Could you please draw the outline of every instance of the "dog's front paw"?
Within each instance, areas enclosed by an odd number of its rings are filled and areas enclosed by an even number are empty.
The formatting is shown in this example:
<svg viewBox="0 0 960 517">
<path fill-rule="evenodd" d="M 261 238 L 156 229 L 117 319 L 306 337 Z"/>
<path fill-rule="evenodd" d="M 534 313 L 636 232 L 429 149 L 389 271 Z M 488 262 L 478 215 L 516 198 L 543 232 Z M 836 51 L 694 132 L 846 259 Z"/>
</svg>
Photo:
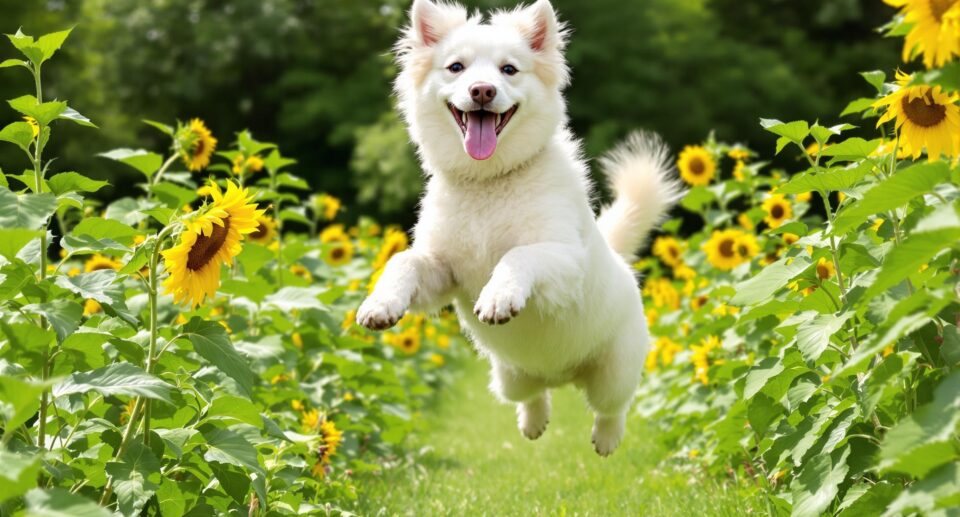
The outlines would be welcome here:
<svg viewBox="0 0 960 517">
<path fill-rule="evenodd" d="M 378 296 L 374 295 L 367 298 L 361 305 L 357 311 L 356 319 L 357 323 L 371 330 L 384 330 L 392 327 L 398 322 L 405 312 L 406 307 L 398 298 L 394 297 Z"/>
<path fill-rule="evenodd" d="M 518 314 L 525 306 L 526 298 L 519 289 L 494 285 L 491 281 L 481 292 L 474 309 L 474 313 L 480 321 L 489 324 L 502 324 L 507 322 Z"/>
</svg>

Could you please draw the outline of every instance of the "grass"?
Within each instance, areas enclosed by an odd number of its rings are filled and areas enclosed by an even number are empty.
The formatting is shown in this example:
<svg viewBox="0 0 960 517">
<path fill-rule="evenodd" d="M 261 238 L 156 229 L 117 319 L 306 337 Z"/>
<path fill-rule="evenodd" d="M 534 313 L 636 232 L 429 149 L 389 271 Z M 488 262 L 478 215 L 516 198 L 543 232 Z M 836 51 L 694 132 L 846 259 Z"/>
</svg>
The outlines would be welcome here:
<svg viewBox="0 0 960 517">
<path fill-rule="evenodd" d="M 523 438 L 516 427 L 513 407 L 498 403 L 487 390 L 487 372 L 479 359 L 463 365 L 463 376 L 444 393 L 424 418 L 424 426 L 410 445 L 426 451 L 416 464 L 357 479 L 362 493 L 356 511 L 362 515 L 549 515 L 568 516 L 655 515 L 738 516 L 764 513 L 760 499 L 741 496 L 735 488 L 660 463 L 671 454 L 656 442 L 656 431 L 636 415 L 629 420 L 627 434 L 617 453 L 607 459 L 596 456 L 590 442 L 592 418 L 579 392 L 569 387 L 554 391 L 552 420 L 545 434 L 534 443 Z"/>
</svg>

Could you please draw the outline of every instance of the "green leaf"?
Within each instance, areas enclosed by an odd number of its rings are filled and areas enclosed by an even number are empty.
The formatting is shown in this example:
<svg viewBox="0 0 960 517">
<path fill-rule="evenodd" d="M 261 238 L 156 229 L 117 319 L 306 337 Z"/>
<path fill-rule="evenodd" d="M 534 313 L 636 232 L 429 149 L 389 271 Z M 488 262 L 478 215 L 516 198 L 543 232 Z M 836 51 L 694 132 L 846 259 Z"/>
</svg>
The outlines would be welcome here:
<svg viewBox="0 0 960 517">
<path fill-rule="evenodd" d="M 902 170 L 882 181 L 865 193 L 861 199 L 855 201 L 839 212 L 834 222 L 832 234 L 843 235 L 865 221 L 868 216 L 903 206 L 916 197 L 930 192 L 939 184 L 950 180 L 950 169 L 946 162 L 934 162 L 917 164 Z"/>
<path fill-rule="evenodd" d="M 877 90 L 877 93 L 883 93 L 883 87 L 886 76 L 885 72 L 878 70 L 874 70 L 876 71 L 862 72 L 859 74 L 871 85 Z"/>
<path fill-rule="evenodd" d="M 165 476 L 156 492 L 157 500 L 162 517 L 182 517 L 186 511 L 187 499 L 181 490 L 178 482 L 166 477 Z"/>
<path fill-rule="evenodd" d="M 821 172 L 807 172 L 794 176 L 777 191 L 787 194 L 798 194 L 808 192 L 822 192 L 826 193 L 843 190 L 851 187 L 860 182 L 870 172 L 872 167 L 870 163 L 865 162 L 857 166 L 846 168 L 835 167 Z"/>
<path fill-rule="evenodd" d="M 112 480 L 115 494 L 117 498 L 118 508 L 124 515 L 139 515 L 143 507 L 160 486 L 161 474 L 161 466 L 159 461 L 151 450 L 140 441 L 133 441 L 118 462 L 108 462 L 105 466 L 105 471 Z"/>
<path fill-rule="evenodd" d="M 740 306 L 756 304 L 765 300 L 787 284 L 792 279 L 807 269 L 812 262 L 805 255 L 796 257 L 785 257 L 770 265 L 765 267 L 756 275 L 751 278 L 736 285 L 736 293 L 731 300 L 731 304 Z"/>
<path fill-rule="evenodd" d="M 178 210 L 196 200 L 198 196 L 195 190 L 188 189 L 170 182 L 162 182 L 151 187 L 151 191 L 159 200 L 172 209 Z"/>
<path fill-rule="evenodd" d="M 78 328 L 80 319 L 82 315 L 82 307 L 77 303 L 68 299 L 56 299 L 50 302 L 26 305 L 21 309 L 25 312 L 44 316 L 55 330 L 59 342 L 61 342 Z M 57 279 L 66 277 L 60 276 Z"/>
<path fill-rule="evenodd" d="M 99 506 L 89 498 L 71 493 L 67 490 L 58 488 L 44 490 L 34 489 L 28 492 L 24 498 L 27 509 L 24 515 L 28 517 L 113 517 L 112 513 L 106 509 Z"/>
<path fill-rule="evenodd" d="M 6 59 L 0 63 L 0 68 L 5 68 L 17 66 L 22 66 L 29 69 L 28 62 L 23 60 L 15 59 Z"/>
<path fill-rule="evenodd" d="M 878 148 L 882 142 L 882 139 L 876 139 L 868 141 L 858 137 L 854 137 L 828 146 L 820 151 L 821 156 L 833 157 L 847 161 L 861 160 L 866 158 Z"/>
<path fill-rule="evenodd" d="M 172 126 L 158 122 L 150 120 L 144 119 L 143 122 L 159 130 L 165 134 L 169 136 L 174 136 L 174 130 Z"/>
<path fill-rule="evenodd" d="M 809 135 L 810 128 L 807 122 L 803 121 L 795 121 L 786 123 L 773 119 L 760 119 L 760 123 L 763 128 L 772 133 L 785 138 L 797 144 L 802 145 L 803 140 Z"/>
<path fill-rule="evenodd" d="M 847 459 L 850 453 L 850 448 L 846 447 L 840 453 L 815 455 L 808 460 L 801 471 L 799 476 L 792 481 L 790 486 L 793 493 L 793 502 L 792 517 L 818 517 L 828 508 L 837 494 L 839 485 L 843 482 L 849 469 Z"/>
<path fill-rule="evenodd" d="M 23 228 L 35 230 L 41 230 L 45 228 L 48 220 L 56 209 L 57 203 L 56 197 L 52 193 L 34 194 L 16 194 L 5 188 L 0 187 L 0 228 Z"/>
<path fill-rule="evenodd" d="M 66 252 L 72 255 L 83 255 L 96 253 L 115 254 L 121 254 L 129 252 L 129 248 L 111 239 L 97 239 L 89 235 L 78 235 L 70 234 L 65 236 L 61 239 L 60 244 Z"/>
<path fill-rule="evenodd" d="M 248 396 L 252 392 L 252 388 L 255 377 L 247 362 L 234 348 L 224 328 L 218 322 L 206 321 L 198 317 L 194 318 L 184 326 L 182 333 L 192 344 L 197 353 L 228 376 L 235 380 Z"/>
<path fill-rule="evenodd" d="M 952 441 L 960 421 L 960 371 L 955 371 L 940 382 L 937 387 L 931 402 L 919 408 L 912 414 L 906 416 L 888 431 L 881 446 L 879 468 L 883 471 L 892 471 L 903 472 L 919 478 L 931 470 L 945 463 L 957 461 L 957 453 Z"/>
<path fill-rule="evenodd" d="M 692 188 L 688 191 L 680 203 L 683 208 L 696 213 L 702 213 L 705 208 L 716 199 L 716 194 L 708 188 L 700 186 Z"/>
<path fill-rule="evenodd" d="M 43 62 L 44 58 L 44 52 L 36 43 L 33 38 L 24 34 L 19 29 L 16 34 L 12 35 L 8 34 L 7 35 L 13 45 L 31 61 L 35 64 L 39 64 Z"/>
<path fill-rule="evenodd" d="M 322 310 L 326 309 L 318 297 L 323 294 L 324 290 L 318 287 L 285 287 L 266 297 L 265 304 L 284 312 L 295 310 L 316 309 Z"/>
<path fill-rule="evenodd" d="M 207 451 L 204 455 L 204 460 L 238 466 L 244 468 L 249 472 L 263 473 L 257 451 L 249 441 L 242 435 L 230 429 L 210 428 L 202 433 L 207 442 Z"/>
<path fill-rule="evenodd" d="M 296 160 L 283 157 L 277 149 L 273 149 L 269 155 L 263 160 L 267 169 L 276 172 L 283 168 L 297 163 Z"/>
<path fill-rule="evenodd" d="M 12 143 L 18 146 L 25 152 L 30 154 L 30 146 L 34 139 L 32 126 L 26 122 L 13 122 L 4 127 L 0 132 L 0 141 L 4 141 Z"/>
<path fill-rule="evenodd" d="M 838 316 L 831 314 L 820 314 L 798 326 L 796 335 L 798 347 L 805 360 L 811 362 L 816 361 L 826 349 L 830 343 L 830 338 L 843 327 L 844 323 L 852 316 L 853 312 L 846 312 Z"/>
<path fill-rule="evenodd" d="M 37 103 L 37 98 L 31 95 L 25 95 L 8 101 L 9 105 L 15 110 L 24 115 L 32 117 L 42 126 L 48 126 L 62 114 L 67 110 L 67 103 L 60 101 L 52 101 L 41 103 Z"/>
<path fill-rule="evenodd" d="M 11 348 L 22 351 L 41 351 L 46 347 L 53 343 L 56 338 L 56 333 L 51 330 L 42 328 L 32 323 L 8 323 L 0 321 L 0 327 Z"/>
<path fill-rule="evenodd" d="M 99 217 L 86 217 L 70 233 L 76 236 L 87 235 L 99 240 L 108 239 L 118 242 L 126 246 L 130 246 L 133 242 L 133 238 L 138 234 L 137 230 L 130 226 L 114 219 L 106 219 Z"/>
<path fill-rule="evenodd" d="M 169 224 L 173 217 L 177 214 L 177 210 L 165 207 L 160 207 L 151 209 L 141 210 L 141 212 L 153 218 L 165 226 Z"/>
<path fill-rule="evenodd" d="M 932 259 L 947 248 L 950 243 L 956 244 L 960 239 L 960 227 L 911 234 L 888 253 L 874 282 L 863 295 L 863 299 L 868 299 L 905 280 L 912 274 L 917 273 L 920 267 Z"/>
<path fill-rule="evenodd" d="M 302 178 L 289 173 L 281 173 L 277 175 L 277 182 L 278 186 L 287 187 L 303 190 L 310 190 L 311 188 L 308 182 Z"/>
<path fill-rule="evenodd" d="M 62 172 L 51 177 L 47 181 L 51 191 L 57 195 L 75 191 L 84 192 L 95 192 L 105 186 L 109 185 L 109 182 L 94 180 L 75 172 Z"/>
<path fill-rule="evenodd" d="M 109 269 L 103 269 L 77 275 L 73 277 L 61 275 L 56 277 L 55 284 L 63 288 L 67 289 L 77 294 L 84 299 L 92 299 L 102 304 L 125 308 L 125 297 L 122 285 L 116 281 L 117 277 L 116 271 Z"/>
<path fill-rule="evenodd" d="M 47 389 L 49 383 L 38 383 L 0 375 L 0 415 L 5 421 L 4 429 L 16 429 L 37 413 L 39 407 L 41 394 Z"/>
<path fill-rule="evenodd" d="M 743 400 L 749 400 L 755 396 L 765 385 L 769 380 L 784 370 L 784 366 L 779 357 L 766 357 L 757 364 L 747 373 L 743 395 Z"/>
<path fill-rule="evenodd" d="M 79 125 L 89 127 L 97 128 L 97 126 L 91 122 L 89 118 L 81 114 L 71 107 L 67 107 L 66 110 L 57 118 L 71 121 Z"/>
<path fill-rule="evenodd" d="M 40 455 L 24 455 L 5 451 L 0 448 L 0 465 L 4 465 L 0 472 L 0 503 L 19 496 L 36 487 L 41 463 Z"/>
<path fill-rule="evenodd" d="M 36 230 L 21 228 L 2 228 L 0 231 L 0 255 L 11 261 L 13 261 L 18 253 L 32 240 L 40 238 L 44 233 L 40 230 Z"/>
<path fill-rule="evenodd" d="M 839 508 L 838 517 L 852 517 L 876 515 L 880 515 L 897 496 L 903 488 L 886 481 L 881 481 L 871 485 L 861 484 L 855 485 L 848 490 Z"/>
<path fill-rule="evenodd" d="M 946 324 L 943 328 L 943 343 L 940 350 L 943 358 L 949 367 L 953 367 L 960 364 L 960 333 L 957 326 L 950 324 Z"/>
<path fill-rule="evenodd" d="M 53 393 L 55 397 L 76 393 L 86 393 L 90 391 L 95 391 L 105 396 L 123 395 L 132 397 L 141 396 L 173 403 L 170 394 L 173 386 L 146 372 L 133 364 L 124 362 L 114 364 L 88 372 L 75 373 L 53 388 Z"/>
<path fill-rule="evenodd" d="M 947 513 L 935 514 L 931 512 L 937 508 L 956 508 L 960 491 L 960 463 L 953 462 L 939 468 L 923 479 L 913 484 L 898 496 L 889 506 L 883 516 L 890 517 L 914 514 L 914 510 L 920 512 L 921 515 L 951 515 Z"/>
<path fill-rule="evenodd" d="M 71 32 L 72 28 L 66 30 L 47 34 L 38 38 L 36 42 L 37 47 L 39 47 L 43 53 L 43 61 L 50 59 L 60 48 Z"/>
<path fill-rule="evenodd" d="M 225 420 L 228 424 L 234 424 L 240 422 L 252 425 L 259 428 L 263 428 L 263 421 L 259 409 L 250 400 L 221 392 L 213 401 L 207 413 L 207 419 Z"/>
<path fill-rule="evenodd" d="M 124 163 L 136 169 L 145 175 L 148 179 L 152 177 L 154 173 L 158 171 L 163 162 L 163 158 L 158 154 L 140 149 L 137 150 L 122 148 L 99 154 L 100 156 Z"/>
<path fill-rule="evenodd" d="M 840 114 L 841 117 L 851 114 L 865 112 L 863 111 L 871 110 L 877 99 L 871 98 L 859 98 L 849 103 Z"/>
</svg>

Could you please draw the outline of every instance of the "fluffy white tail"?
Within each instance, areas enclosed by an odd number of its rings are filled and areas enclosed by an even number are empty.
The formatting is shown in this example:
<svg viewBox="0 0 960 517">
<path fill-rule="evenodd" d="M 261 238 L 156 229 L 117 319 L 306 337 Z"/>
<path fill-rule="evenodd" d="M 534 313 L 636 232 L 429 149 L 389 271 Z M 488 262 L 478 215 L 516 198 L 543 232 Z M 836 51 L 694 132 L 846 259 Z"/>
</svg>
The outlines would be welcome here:
<svg viewBox="0 0 960 517">
<path fill-rule="evenodd" d="M 651 230 L 661 221 L 668 211 L 684 194 L 682 187 L 672 176 L 672 167 L 668 148 L 657 134 L 650 132 L 636 132 L 601 159 L 600 163 L 607 176 L 609 184 L 616 197 L 611 204 L 603 208 L 597 222 L 604 237 L 613 250 L 628 260 L 632 260 Z"/>
</svg>

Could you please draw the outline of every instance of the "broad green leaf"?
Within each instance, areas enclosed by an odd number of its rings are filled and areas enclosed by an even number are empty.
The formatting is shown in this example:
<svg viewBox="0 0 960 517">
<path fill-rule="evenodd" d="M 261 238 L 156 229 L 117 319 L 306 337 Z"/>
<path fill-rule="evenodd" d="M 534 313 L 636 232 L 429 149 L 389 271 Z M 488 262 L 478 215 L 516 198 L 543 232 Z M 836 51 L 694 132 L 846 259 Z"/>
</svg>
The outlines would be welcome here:
<svg viewBox="0 0 960 517">
<path fill-rule="evenodd" d="M 104 305 L 118 306 L 125 308 L 125 298 L 122 285 L 116 281 L 117 277 L 116 271 L 109 269 L 103 269 L 77 275 L 73 277 L 65 276 L 57 276 L 55 282 L 58 286 L 76 293 L 84 299 L 92 299 Z"/>
<path fill-rule="evenodd" d="M 75 172 L 63 172 L 53 176 L 47 180 L 47 184 L 52 192 L 57 195 L 63 194 L 69 192 L 95 192 L 105 186 L 109 185 L 109 182 L 94 180 Z"/>
<path fill-rule="evenodd" d="M 9 452 L 0 449 L 0 465 L 4 465 L 0 472 L 0 503 L 19 496 L 36 487 L 41 463 L 40 455 L 26 455 Z"/>
<path fill-rule="evenodd" d="M 259 428 L 263 428 L 263 421 L 259 409 L 249 399 L 243 398 L 224 393 L 218 395 L 213 401 L 207 413 L 207 419 L 225 420 L 229 424 L 240 422 L 252 425 Z"/>
<path fill-rule="evenodd" d="M 785 138 L 797 144 L 802 144 L 803 140 L 809 135 L 810 128 L 807 122 L 803 121 L 795 121 L 786 123 L 773 119 L 764 119 L 760 118 L 760 123 L 763 128 L 772 133 Z"/>
<path fill-rule="evenodd" d="M 0 228 L 0 255 L 11 261 L 14 260 L 17 255 L 30 241 L 40 238 L 44 233 L 40 230 L 36 230 L 21 228 Z"/>
<path fill-rule="evenodd" d="M 865 159 L 879 147 L 882 142 L 881 138 L 868 141 L 858 137 L 854 137 L 831 145 L 825 148 L 820 151 L 821 156 L 834 157 L 838 159 L 849 161 Z"/>
<path fill-rule="evenodd" d="M 71 300 L 61 298 L 46 303 L 32 304 L 24 306 L 21 310 L 27 313 L 40 315 L 46 318 L 57 334 L 58 341 L 62 342 L 68 336 L 78 328 L 80 319 L 82 315 L 82 309 L 79 304 Z M 58 279 L 67 277 L 60 276 Z"/>
<path fill-rule="evenodd" d="M 125 197 L 115 201 L 108 206 L 104 214 L 104 218 L 118 221 L 131 226 L 138 225 L 148 217 L 143 211 L 160 207 L 160 204 L 144 198 L 136 198 Z"/>
<path fill-rule="evenodd" d="M 86 234 L 80 235 L 70 234 L 65 236 L 61 239 L 60 244 L 67 253 L 74 255 L 83 255 L 96 253 L 115 254 L 122 254 L 131 251 L 128 247 L 108 238 L 98 239 Z"/>
<path fill-rule="evenodd" d="M 17 66 L 21 66 L 29 69 L 28 62 L 23 60 L 15 59 L 6 59 L 0 63 L 0 68 L 5 68 Z"/>
<path fill-rule="evenodd" d="M 302 178 L 289 173 L 281 173 L 277 175 L 277 182 L 278 186 L 287 187 L 303 190 L 310 190 L 311 188 L 308 182 Z"/>
<path fill-rule="evenodd" d="M 65 111 L 57 118 L 71 121 L 79 125 L 89 127 L 97 128 L 97 126 L 91 122 L 89 118 L 81 114 L 71 107 L 67 107 Z"/>
<path fill-rule="evenodd" d="M 957 461 L 957 452 L 953 443 L 960 417 L 960 371 L 955 371 L 940 382 L 930 403 L 920 407 L 912 414 L 906 416 L 888 431 L 881 446 L 879 468 L 884 471 L 892 471 L 903 472 L 919 478 L 931 470 L 945 463 Z"/>
<path fill-rule="evenodd" d="M 110 239 L 120 243 L 126 246 L 130 246 L 133 242 L 133 238 L 138 234 L 138 231 L 132 227 L 117 220 L 97 217 L 86 217 L 70 232 L 76 236 L 87 235 L 99 240 L 106 239 Z"/>
<path fill-rule="evenodd" d="M 241 296 L 247 298 L 255 303 L 261 303 L 274 287 L 259 275 L 249 279 L 229 278 L 223 279 L 221 283 L 220 292 L 236 296 Z M 244 246 L 244 251 L 252 247 L 251 243 Z"/>
<path fill-rule="evenodd" d="M 49 217 L 56 211 L 57 202 L 56 198 L 52 193 L 34 194 L 16 194 L 5 188 L 0 187 L 0 228 L 23 228 L 37 230 L 45 228 Z"/>
<path fill-rule="evenodd" d="M 872 165 L 866 162 L 854 167 L 845 168 L 835 167 L 819 172 L 807 172 L 794 176 L 777 191 L 786 194 L 799 194 L 807 192 L 822 192 L 827 193 L 847 189 L 857 184 L 870 172 Z"/>
<path fill-rule="evenodd" d="M 325 310 L 324 305 L 320 302 L 319 297 L 325 291 L 318 287 L 285 287 L 266 297 L 265 304 L 282 311 L 287 312 L 294 310 L 315 309 Z"/>
<path fill-rule="evenodd" d="M 7 376 L 0 374 L 0 416 L 5 422 L 4 429 L 16 429 L 36 414 L 39 409 L 41 393 L 48 387 L 48 383 L 38 383 Z"/>
<path fill-rule="evenodd" d="M 194 316 L 184 327 L 182 333 L 192 344 L 196 352 L 225 374 L 235 380 L 248 396 L 251 392 L 255 376 L 247 362 L 234 348 L 224 328 L 218 322 L 206 321 Z"/>
<path fill-rule="evenodd" d="M 42 328 L 33 323 L 9 323 L 0 321 L 0 328 L 10 347 L 15 350 L 24 351 L 41 351 L 52 344 L 56 338 L 56 333 L 49 329 Z"/>
<path fill-rule="evenodd" d="M 251 443 L 242 435 L 230 429 L 210 428 L 202 433 L 207 442 L 207 451 L 204 455 L 204 460 L 238 466 L 244 468 L 249 472 L 263 473 L 257 451 Z"/>
<path fill-rule="evenodd" d="M 8 101 L 9 105 L 15 110 L 24 115 L 32 117 L 42 126 L 48 126 L 62 114 L 67 110 L 67 103 L 59 101 L 52 101 L 41 103 L 37 103 L 37 98 L 31 95 L 25 95 Z"/>
<path fill-rule="evenodd" d="M 4 127 L 0 132 L 0 141 L 4 141 L 12 143 L 18 146 L 25 152 L 29 154 L 31 144 L 34 138 L 32 126 L 26 122 L 13 122 Z"/>
<path fill-rule="evenodd" d="M 885 72 L 878 70 L 866 72 L 861 72 L 860 75 L 871 85 L 876 89 L 878 93 L 883 93 L 883 87 L 886 76 Z"/>
<path fill-rule="evenodd" d="M 268 262 L 276 258 L 276 253 L 265 246 L 252 242 L 245 244 L 241 252 L 237 257 L 237 261 L 243 266 L 244 271 L 248 277 L 252 277 L 256 273 Z M 261 300 L 269 293 L 267 291 L 260 293 L 259 299 Z"/>
<path fill-rule="evenodd" d="M 170 394 L 173 386 L 146 372 L 133 364 L 124 362 L 114 364 L 88 372 L 75 373 L 53 388 L 53 394 L 57 397 L 75 393 L 85 393 L 94 391 L 106 396 L 124 395 L 132 397 L 141 396 L 173 403 Z"/>
<path fill-rule="evenodd" d="M 45 489 L 34 489 L 28 492 L 24 498 L 27 509 L 23 516 L 28 517 L 114 517 L 113 513 L 101 507 L 89 498 L 74 494 L 65 489 L 60 488 Z"/>
<path fill-rule="evenodd" d="M 942 357 L 949 367 L 953 367 L 960 364 L 960 333 L 957 326 L 950 324 L 946 324 L 943 328 L 943 343 L 940 350 Z"/>
<path fill-rule="evenodd" d="M 278 147 L 272 143 L 256 141 L 248 130 L 244 130 L 237 133 L 237 142 L 240 149 L 247 155 L 254 155 L 266 150 Z"/>
<path fill-rule="evenodd" d="M 181 490 L 178 482 L 173 480 L 168 477 L 164 477 L 161 481 L 160 487 L 156 490 L 157 502 L 160 508 L 160 514 L 164 517 L 182 517 L 186 511 L 187 499 Z"/>
<path fill-rule="evenodd" d="M 749 423 L 752 429 L 761 436 L 765 435 L 770 425 L 776 418 L 784 413 L 784 407 L 778 403 L 772 398 L 762 393 L 758 393 L 750 402 L 747 413 Z"/>
<path fill-rule="evenodd" d="M 273 149 L 269 155 L 263 160 L 267 169 L 276 172 L 283 168 L 297 163 L 296 160 L 283 157 L 277 149 Z"/>
<path fill-rule="evenodd" d="M 848 490 L 843 501 L 839 507 L 837 517 L 851 517 L 875 515 L 880 515 L 897 496 L 903 488 L 887 481 L 882 481 L 872 484 L 856 484 Z"/>
<path fill-rule="evenodd" d="M 765 267 L 757 274 L 751 278 L 736 285 L 736 293 L 731 300 L 730 304 L 739 306 L 756 304 L 765 300 L 782 288 L 791 280 L 809 267 L 811 262 L 807 257 L 803 256 L 785 257 Z"/>
<path fill-rule="evenodd" d="M 784 371 L 784 366 L 779 357 L 766 357 L 753 367 L 747 374 L 743 395 L 743 400 L 749 400 L 757 394 L 771 378 Z"/>
<path fill-rule="evenodd" d="M 143 122 L 153 127 L 170 136 L 173 136 L 174 130 L 172 126 L 158 122 L 144 119 Z"/>
<path fill-rule="evenodd" d="M 843 235 L 865 221 L 868 216 L 903 206 L 916 197 L 930 192 L 939 184 L 950 180 L 950 168 L 945 162 L 935 162 L 917 164 L 900 171 L 879 183 L 865 193 L 861 199 L 855 201 L 839 212 L 835 219 L 832 234 Z"/>
<path fill-rule="evenodd" d="M 958 497 L 960 497 L 960 462 L 953 462 L 943 466 L 932 472 L 926 477 L 910 486 L 897 497 L 889 506 L 883 516 L 892 517 L 912 514 L 916 511 L 923 515 L 952 515 L 948 513 L 935 514 L 931 511 L 937 508 L 956 508 Z"/>
<path fill-rule="evenodd" d="M 136 169 L 145 175 L 148 179 L 152 177 L 154 173 L 158 171 L 163 162 L 163 158 L 158 154 L 140 149 L 137 150 L 122 148 L 99 154 L 100 156 L 124 163 Z"/>
<path fill-rule="evenodd" d="M 168 207 L 172 209 L 178 210 L 196 200 L 198 196 L 195 190 L 188 189 L 173 183 L 164 181 L 151 187 L 151 191 L 157 198 Z"/>
<path fill-rule="evenodd" d="M 874 282 L 863 295 L 864 299 L 868 299 L 905 280 L 912 274 L 917 273 L 920 267 L 945 250 L 950 243 L 957 244 L 960 239 L 960 227 L 912 234 L 888 253 Z"/>
<path fill-rule="evenodd" d="M 161 466 L 159 461 L 151 450 L 140 441 L 133 441 L 118 462 L 108 462 L 105 466 L 106 471 L 113 483 L 119 510 L 125 515 L 139 515 L 146 503 L 158 489 L 161 478 Z"/>
<path fill-rule="evenodd" d="M 681 206 L 686 209 L 693 212 L 700 213 L 711 203 L 716 199 L 716 194 L 708 188 L 698 186 L 689 190 L 681 201 Z"/>
<path fill-rule="evenodd" d="M 47 34 L 37 38 L 36 46 L 40 48 L 43 53 L 43 61 L 49 60 L 62 45 L 72 31 L 72 28 L 66 30 Z"/>
<path fill-rule="evenodd" d="M 31 61 L 35 64 L 41 64 L 44 60 L 44 50 L 38 46 L 33 37 L 23 34 L 19 29 L 15 35 L 6 34 L 13 45 Z"/>
<path fill-rule="evenodd" d="M 837 494 L 839 485 L 843 482 L 849 469 L 847 459 L 850 453 L 850 448 L 846 447 L 843 451 L 831 455 L 823 454 L 814 456 L 808 460 L 801 471 L 799 476 L 792 481 L 790 486 L 793 494 L 793 502 L 792 517 L 818 517 L 828 508 Z"/>
<path fill-rule="evenodd" d="M 844 324 L 854 313 L 847 312 L 838 316 L 831 314 L 819 314 L 812 319 L 798 326 L 796 335 L 798 347 L 805 360 L 811 362 L 816 361 L 826 349 L 830 343 L 830 338 L 842 328 Z"/>
<path fill-rule="evenodd" d="M 177 210 L 165 207 L 156 208 L 141 210 L 141 212 L 153 218 L 165 226 L 169 224 L 173 217 L 177 214 Z"/>
<path fill-rule="evenodd" d="M 847 105 L 840 114 L 841 117 L 851 114 L 865 112 L 863 111 L 871 110 L 873 105 L 877 100 L 873 98 L 859 98 L 854 100 L 847 104 Z"/>
</svg>

